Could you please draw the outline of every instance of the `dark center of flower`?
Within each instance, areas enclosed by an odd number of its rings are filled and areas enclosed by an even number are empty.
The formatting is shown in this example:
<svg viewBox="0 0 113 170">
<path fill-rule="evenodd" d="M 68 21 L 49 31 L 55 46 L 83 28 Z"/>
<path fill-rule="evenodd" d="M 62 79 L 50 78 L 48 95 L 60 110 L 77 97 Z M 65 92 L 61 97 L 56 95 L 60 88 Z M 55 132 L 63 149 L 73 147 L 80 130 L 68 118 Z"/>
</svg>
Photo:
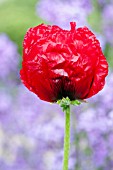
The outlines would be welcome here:
<svg viewBox="0 0 113 170">
<path fill-rule="evenodd" d="M 73 90 L 76 90 L 72 87 L 74 86 L 72 85 L 70 80 L 66 77 L 62 77 L 60 80 L 61 82 L 60 86 L 61 85 L 59 89 L 59 94 L 58 92 L 57 100 L 61 100 L 60 99 L 68 97 L 70 100 L 75 100 L 75 91 Z"/>
</svg>

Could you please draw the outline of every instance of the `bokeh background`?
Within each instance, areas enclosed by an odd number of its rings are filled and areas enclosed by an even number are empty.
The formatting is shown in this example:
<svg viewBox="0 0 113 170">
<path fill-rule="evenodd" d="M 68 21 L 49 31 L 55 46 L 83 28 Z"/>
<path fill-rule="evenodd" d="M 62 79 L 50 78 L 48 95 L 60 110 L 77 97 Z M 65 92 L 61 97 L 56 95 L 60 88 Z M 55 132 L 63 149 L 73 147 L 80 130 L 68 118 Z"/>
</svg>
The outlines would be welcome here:
<svg viewBox="0 0 113 170">
<path fill-rule="evenodd" d="M 95 33 L 99 40 L 100 44 L 109 64 L 109 73 L 106 82 L 105 88 L 95 96 L 88 100 L 88 103 L 80 106 L 71 108 L 71 147 L 69 165 L 69 170 L 113 170 L 113 70 L 112 72 L 113 64 L 113 0 L 54 0 L 0 0 L 0 170 L 61 170 L 62 168 L 63 147 L 64 125 L 64 115 L 61 109 L 55 104 L 51 104 L 42 101 L 37 98 L 36 95 L 28 91 L 22 84 L 19 77 L 19 71 L 21 67 L 22 47 L 22 42 L 25 34 L 28 28 L 35 26 L 41 23 L 56 24 L 66 29 L 69 29 L 69 21 L 77 21 L 77 27 L 86 25 L 88 27 Z"/>
</svg>

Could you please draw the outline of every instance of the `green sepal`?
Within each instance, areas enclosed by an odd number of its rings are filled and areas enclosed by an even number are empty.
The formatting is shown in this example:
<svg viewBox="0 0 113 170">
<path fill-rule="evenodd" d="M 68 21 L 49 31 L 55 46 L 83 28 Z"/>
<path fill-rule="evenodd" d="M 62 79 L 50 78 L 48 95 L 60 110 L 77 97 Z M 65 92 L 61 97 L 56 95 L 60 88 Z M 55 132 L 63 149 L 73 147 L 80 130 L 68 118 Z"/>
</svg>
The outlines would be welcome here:
<svg viewBox="0 0 113 170">
<path fill-rule="evenodd" d="M 62 98 L 62 99 L 57 101 L 57 105 L 58 103 L 63 109 L 63 111 L 65 111 L 69 105 L 76 105 L 77 106 L 81 104 L 81 101 L 77 100 L 73 100 L 71 101 L 67 96 L 66 98 Z"/>
<path fill-rule="evenodd" d="M 77 106 L 81 104 L 82 103 L 78 100 L 75 100 L 71 101 L 72 106 L 73 105 L 77 105 Z"/>
</svg>

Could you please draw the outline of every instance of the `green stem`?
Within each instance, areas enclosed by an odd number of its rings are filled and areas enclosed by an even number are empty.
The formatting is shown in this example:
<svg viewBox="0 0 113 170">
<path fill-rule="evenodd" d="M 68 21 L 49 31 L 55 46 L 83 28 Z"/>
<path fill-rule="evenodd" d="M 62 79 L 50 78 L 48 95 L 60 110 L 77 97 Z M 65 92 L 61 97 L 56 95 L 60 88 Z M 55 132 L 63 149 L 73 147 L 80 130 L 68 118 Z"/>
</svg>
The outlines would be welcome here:
<svg viewBox="0 0 113 170">
<path fill-rule="evenodd" d="M 70 105 L 66 107 L 65 112 L 65 127 L 64 142 L 64 151 L 63 166 L 63 170 L 68 170 L 68 163 L 69 157 L 70 143 Z"/>
</svg>

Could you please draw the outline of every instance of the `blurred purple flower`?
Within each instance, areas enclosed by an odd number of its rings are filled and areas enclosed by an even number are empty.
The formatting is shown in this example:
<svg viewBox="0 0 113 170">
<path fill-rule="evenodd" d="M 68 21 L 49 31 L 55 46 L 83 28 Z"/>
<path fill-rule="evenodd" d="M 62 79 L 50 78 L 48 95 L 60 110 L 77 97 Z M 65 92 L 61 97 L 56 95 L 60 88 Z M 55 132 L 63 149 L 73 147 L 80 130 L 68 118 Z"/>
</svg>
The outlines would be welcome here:
<svg viewBox="0 0 113 170">
<path fill-rule="evenodd" d="M 105 37 L 101 34 L 97 34 L 95 31 L 95 34 L 100 43 L 100 45 L 103 51 L 105 49 L 106 41 Z"/>
<path fill-rule="evenodd" d="M 39 100 L 35 94 L 29 92 L 23 85 L 20 85 L 15 89 L 16 93 L 14 94 L 10 92 L 12 91 L 6 92 L 2 87 L 0 99 L 3 101 L 0 104 L 0 120 L 1 130 L 4 136 L 4 140 L 2 140 L 2 145 L 7 146 L 7 151 L 9 156 L 6 160 L 6 155 L 0 157 L 0 161 L 2 161 L 1 167 L 4 167 L 3 170 L 11 169 L 11 170 L 20 168 L 20 165 L 23 170 L 33 169 L 37 169 L 41 170 L 45 169 L 52 170 L 54 169 L 56 163 L 58 162 L 57 170 L 61 170 L 62 162 L 61 160 L 63 156 L 63 152 L 62 150 L 63 146 L 64 124 L 64 117 L 59 106 L 55 104 L 50 104 L 46 102 Z M 4 154 L 5 153 L 6 147 L 2 147 Z M 11 154 L 14 154 L 12 159 Z M 6 139 L 9 138 L 9 140 Z M 25 158 L 24 156 L 25 153 Z"/>
<path fill-rule="evenodd" d="M 85 132 L 88 138 L 89 144 L 89 146 L 92 152 L 93 160 L 92 160 L 95 168 L 102 168 L 105 170 L 111 169 L 111 164 L 113 160 L 112 156 L 113 152 L 111 143 L 110 142 L 112 138 L 113 140 L 113 110 L 113 104 L 112 106 L 113 100 L 113 87 L 112 89 L 113 83 L 113 74 L 109 72 L 109 76 L 107 78 L 107 82 L 104 89 L 98 94 L 88 101 L 90 102 L 87 110 L 87 107 L 80 115 L 78 119 L 78 125 L 79 133 L 81 132 Z"/>
<path fill-rule="evenodd" d="M 36 10 L 38 15 L 44 20 L 53 24 L 56 24 L 64 28 L 69 28 L 68 24 L 70 21 L 74 21 L 77 22 L 77 27 L 82 26 L 87 24 L 87 19 L 86 19 L 88 15 L 91 11 L 92 10 L 92 6 L 91 1 L 87 0 L 80 0 L 82 1 L 77 0 L 73 1 L 75 0 L 53 0 L 55 1 L 49 0 L 41 0 L 37 3 Z"/>
<path fill-rule="evenodd" d="M 112 3 L 106 4 L 103 9 L 102 15 L 103 19 L 103 32 L 108 42 L 112 45 L 113 45 L 112 32 L 113 34 L 113 0 Z"/>
<path fill-rule="evenodd" d="M 98 4 L 99 2 L 100 7 L 102 7 L 102 8 L 109 3 L 113 2 L 111 1 L 113 0 L 97 0 Z"/>
<path fill-rule="evenodd" d="M 3 113 L 3 115 L 7 113 L 9 111 L 10 111 L 11 106 L 12 102 L 11 100 L 12 100 L 10 95 L 3 89 L 0 89 L 0 117 Z"/>
<path fill-rule="evenodd" d="M 113 27 L 113 1 L 111 0 L 98 0 L 97 2 L 98 4 L 96 5 L 99 5 L 100 13 L 101 17 L 101 21 L 99 22 L 101 22 L 100 26 L 101 30 L 101 34 L 104 36 L 106 43 L 110 43 L 108 44 L 113 45 L 113 41 L 111 37 L 112 37 Z"/>
<path fill-rule="evenodd" d="M 0 34 L 0 78 L 1 80 L 5 80 L 8 81 L 9 77 L 13 76 L 12 77 L 17 73 L 17 71 L 19 59 L 19 57 L 18 59 L 19 55 L 17 51 L 17 47 L 14 42 L 12 42 L 6 34 Z"/>
</svg>

